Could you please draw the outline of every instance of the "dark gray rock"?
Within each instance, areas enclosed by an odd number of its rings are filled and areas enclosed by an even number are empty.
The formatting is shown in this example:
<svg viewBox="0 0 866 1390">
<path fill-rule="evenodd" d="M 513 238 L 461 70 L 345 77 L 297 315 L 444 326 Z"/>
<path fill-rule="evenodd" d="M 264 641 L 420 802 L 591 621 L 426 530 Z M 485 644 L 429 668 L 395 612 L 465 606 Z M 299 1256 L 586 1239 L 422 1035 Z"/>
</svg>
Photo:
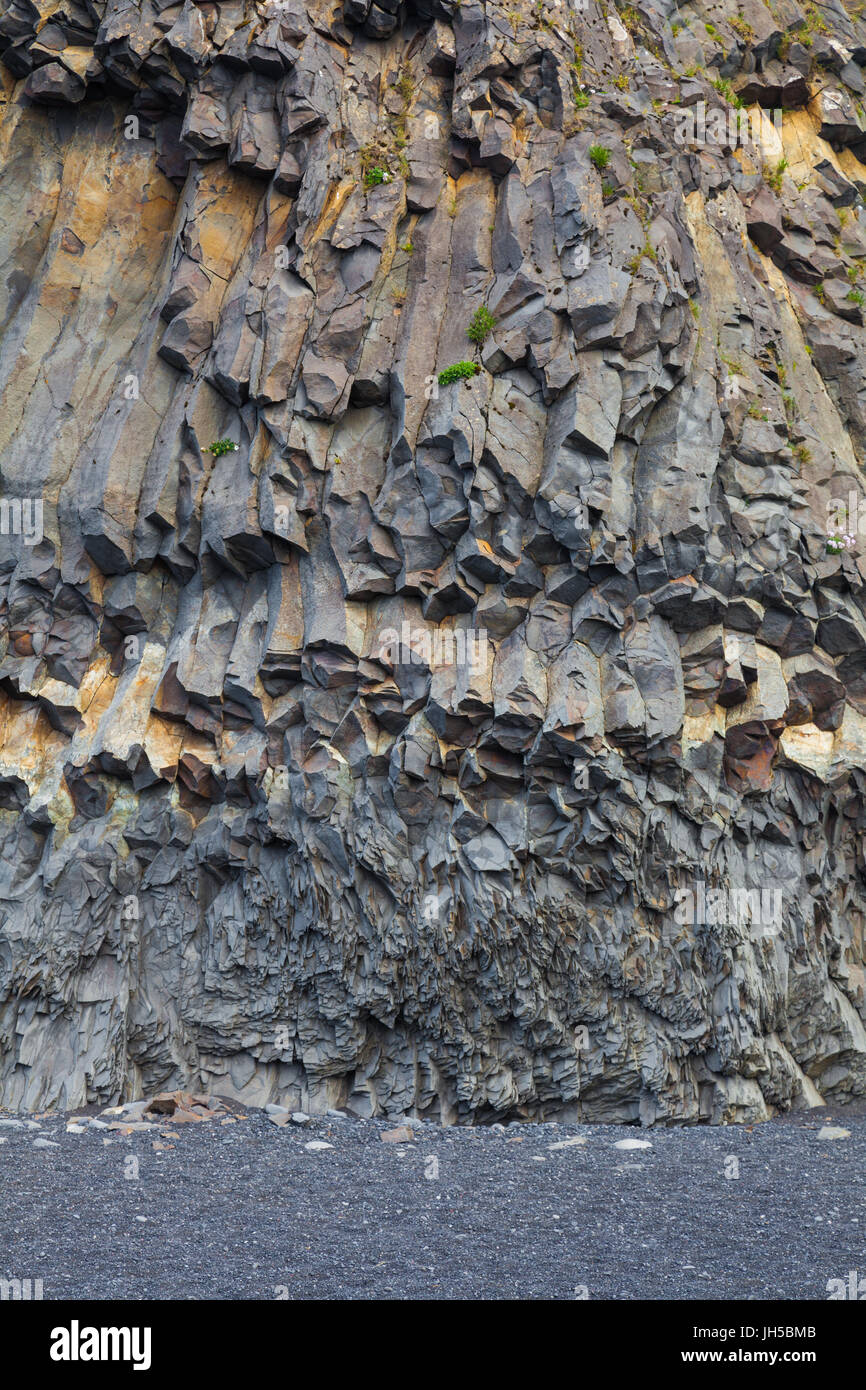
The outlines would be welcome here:
<svg viewBox="0 0 866 1390">
<path fill-rule="evenodd" d="M 866 144 L 857 102 L 862 20 L 827 11 L 827 31 L 779 56 L 780 20 L 751 0 L 736 27 L 719 15 L 713 87 L 702 48 L 651 9 L 641 13 L 642 43 L 568 12 L 548 23 L 497 5 L 348 0 L 343 8 L 109 4 L 97 11 L 10 6 L 0 20 L 8 99 L 3 111 L 0 525 L 0 1103 L 20 1109 L 110 1101 L 131 1093 L 189 1086 L 298 1112 L 474 1120 L 562 1117 L 649 1123 L 748 1120 L 866 1092 L 866 973 L 861 936 L 866 697 L 862 458 L 866 446 L 865 227 L 855 156 Z M 762 107 L 785 106 L 783 122 L 740 131 L 725 83 Z M 575 40 L 582 45 L 582 99 L 575 101 Z"/>
</svg>

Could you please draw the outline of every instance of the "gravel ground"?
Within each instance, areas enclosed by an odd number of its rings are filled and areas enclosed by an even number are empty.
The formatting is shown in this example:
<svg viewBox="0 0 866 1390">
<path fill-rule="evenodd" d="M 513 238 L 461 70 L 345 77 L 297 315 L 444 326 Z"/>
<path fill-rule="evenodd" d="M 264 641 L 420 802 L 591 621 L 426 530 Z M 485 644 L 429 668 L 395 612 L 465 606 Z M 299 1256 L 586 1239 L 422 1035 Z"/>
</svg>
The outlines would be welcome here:
<svg viewBox="0 0 866 1390">
<path fill-rule="evenodd" d="M 42 1278 L 45 1299 L 394 1299 L 827 1299 L 827 1280 L 866 1274 L 866 1114 L 847 1108 L 814 1111 L 753 1127 L 640 1129 L 594 1125 L 529 1125 L 457 1129 L 422 1125 L 413 1144 L 381 1142 L 388 1123 L 332 1117 L 279 1129 L 264 1114 L 231 1108 L 236 1122 L 160 1126 L 177 1138 L 148 1134 L 67 1133 L 64 1115 L 38 1116 L 39 1131 L 0 1124 L 0 1278 Z M 849 1138 L 819 1139 L 823 1124 L 849 1129 Z M 624 1140 L 652 1145 L 631 1150 L 615 1147 Z M 40 1138 L 60 1147 L 35 1147 Z M 333 1146 L 311 1151 L 311 1141 Z"/>
</svg>

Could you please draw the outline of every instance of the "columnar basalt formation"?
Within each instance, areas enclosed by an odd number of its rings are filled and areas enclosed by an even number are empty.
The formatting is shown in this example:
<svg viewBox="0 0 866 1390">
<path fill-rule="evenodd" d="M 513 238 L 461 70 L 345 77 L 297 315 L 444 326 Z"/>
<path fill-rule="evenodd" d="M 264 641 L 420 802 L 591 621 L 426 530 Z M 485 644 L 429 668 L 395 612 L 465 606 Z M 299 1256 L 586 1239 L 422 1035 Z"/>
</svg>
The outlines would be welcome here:
<svg viewBox="0 0 866 1390">
<path fill-rule="evenodd" d="M 181 1086 L 244 1099 L 468 1121 L 516 1116 L 655 1122 L 746 1119 L 866 1093 L 863 801 L 866 731 L 866 501 L 861 466 L 866 445 L 866 25 L 856 9 L 759 0 L 614 5 L 442 0 L 227 0 L 13 0 L 2 7 L 0 410 L 0 1103 L 22 1109 L 105 1101 Z M 726 907 L 742 893 L 772 909 L 744 915 Z"/>
</svg>

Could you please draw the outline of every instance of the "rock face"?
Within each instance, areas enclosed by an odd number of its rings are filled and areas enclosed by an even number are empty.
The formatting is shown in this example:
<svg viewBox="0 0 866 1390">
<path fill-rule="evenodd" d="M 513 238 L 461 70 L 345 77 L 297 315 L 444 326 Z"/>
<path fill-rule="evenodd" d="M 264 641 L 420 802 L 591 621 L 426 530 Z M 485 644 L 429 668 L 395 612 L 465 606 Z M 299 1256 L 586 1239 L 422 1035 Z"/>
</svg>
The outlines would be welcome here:
<svg viewBox="0 0 866 1390">
<path fill-rule="evenodd" d="M 747 1119 L 866 1093 L 863 800 L 866 747 L 866 327 L 866 115 L 866 21 L 787 0 L 628 6 L 393 0 L 238 1 L 15 0 L 2 5 L 0 388 L 0 1104 L 21 1109 L 114 1100 L 180 1087 L 314 1111 L 341 1104 L 361 1115 L 412 1111 L 448 1122 L 520 1116 L 652 1122 Z"/>
</svg>

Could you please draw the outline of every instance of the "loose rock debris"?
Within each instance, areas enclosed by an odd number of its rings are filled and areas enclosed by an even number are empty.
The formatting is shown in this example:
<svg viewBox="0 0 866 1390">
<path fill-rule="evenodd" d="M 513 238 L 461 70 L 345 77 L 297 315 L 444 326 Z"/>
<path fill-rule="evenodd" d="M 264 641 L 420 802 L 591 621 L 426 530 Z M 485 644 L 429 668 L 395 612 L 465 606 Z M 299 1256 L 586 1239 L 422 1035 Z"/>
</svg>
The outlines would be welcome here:
<svg viewBox="0 0 866 1390">
<path fill-rule="evenodd" d="M 177 1090 L 161 1093 L 148 1099 L 132 1101 L 106 1108 L 100 1113 L 104 1118 L 85 1115 L 72 1115 L 65 1126 L 67 1134 L 83 1134 L 90 1130 L 105 1130 L 127 1134 L 157 1130 L 169 1118 L 174 1125 L 198 1124 L 213 1120 L 232 1124 L 239 1118 L 229 1114 L 227 1105 L 219 1099 L 199 1094 Z M 161 1137 L 177 1138 L 177 1134 L 161 1130 Z"/>
</svg>

